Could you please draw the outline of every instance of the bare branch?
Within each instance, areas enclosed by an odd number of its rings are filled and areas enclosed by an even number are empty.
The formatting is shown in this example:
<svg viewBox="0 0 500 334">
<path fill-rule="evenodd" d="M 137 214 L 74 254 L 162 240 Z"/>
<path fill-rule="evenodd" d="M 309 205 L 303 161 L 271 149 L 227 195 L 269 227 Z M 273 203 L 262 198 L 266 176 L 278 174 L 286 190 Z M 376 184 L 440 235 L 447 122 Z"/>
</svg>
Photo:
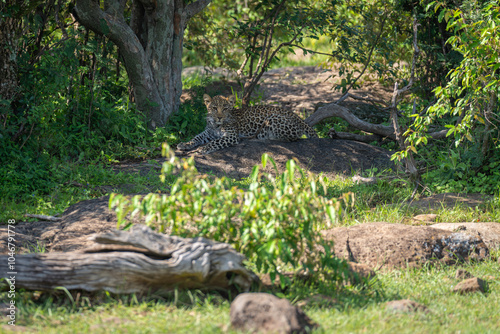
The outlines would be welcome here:
<svg viewBox="0 0 500 334">
<path fill-rule="evenodd" d="M 240 67 L 237 71 L 236 73 L 238 77 L 241 77 L 244 69 L 246 65 L 251 57 L 251 55 L 248 55 L 246 56 L 244 61 Z"/>
<path fill-rule="evenodd" d="M 412 61 L 412 65 L 410 79 L 408 85 L 398 90 L 398 81 L 395 82 L 394 90 L 391 103 L 391 118 L 395 136 L 401 150 L 406 151 L 408 146 L 404 138 L 403 138 L 400 126 L 398 122 L 397 107 L 398 101 L 398 97 L 405 92 L 411 89 L 414 81 L 416 62 L 420 51 L 417 44 L 417 39 L 418 25 L 417 18 L 415 15 L 413 22 L 413 43 L 414 49 Z M 414 158 L 413 154 L 410 150 L 406 157 L 405 162 L 407 169 L 410 173 L 418 188 L 420 178 Z"/>
<path fill-rule="evenodd" d="M 322 55 L 331 56 L 329 57 L 334 57 L 336 53 L 338 53 L 339 52 L 328 54 L 330 53 L 325 53 L 308 49 L 296 44 L 289 44 L 289 46 L 298 48 L 309 53 L 317 54 Z"/>
<path fill-rule="evenodd" d="M 379 141 L 383 138 L 382 137 L 378 135 L 367 135 L 357 134 L 346 132 L 336 132 L 332 127 L 329 131 L 328 136 L 333 139 L 353 140 L 355 141 L 367 143 L 371 143 L 375 141 Z"/>
<path fill-rule="evenodd" d="M 245 93 L 243 98 L 244 104 L 249 102 L 248 101 L 251 93 L 258 82 L 264 73 L 265 72 L 265 68 L 269 65 L 270 61 L 274 58 L 276 54 L 282 47 L 287 46 L 294 42 L 302 31 L 303 27 L 294 35 L 294 36 L 291 41 L 282 43 L 277 47 L 271 55 L 272 56 L 267 58 L 267 54 L 266 56 L 267 60 L 261 68 L 257 67 L 259 69 L 256 76 L 252 78 L 250 84 L 246 85 L 245 89 Z M 269 47 L 268 52 L 270 48 L 271 47 Z"/>
<path fill-rule="evenodd" d="M 385 25 L 385 24 L 387 17 L 387 11 L 385 15 L 381 24 L 380 30 L 371 48 L 365 64 L 362 70 L 356 78 L 350 85 L 346 90 L 345 94 L 347 94 L 350 90 L 365 72 L 371 61 L 371 59 L 373 52 L 375 48 L 378 44 L 378 42 L 383 32 Z"/>
<path fill-rule="evenodd" d="M 396 138 L 393 126 L 386 126 L 378 124 L 373 124 L 362 120 L 353 114 L 346 108 L 335 103 L 332 103 L 318 108 L 316 112 L 305 120 L 305 122 L 312 126 L 327 118 L 338 117 L 348 122 L 351 126 L 368 133 L 372 133 L 381 137 L 396 140 Z M 446 137 L 447 129 L 426 134 L 433 139 L 440 139 Z M 341 133 L 337 133 L 337 138 L 344 139 L 350 139 L 363 142 L 366 142 L 366 140 L 356 136 L 348 138 L 348 134 Z M 378 140 L 377 138 L 373 137 L 370 141 Z"/>
<path fill-rule="evenodd" d="M 353 114 L 346 108 L 339 105 L 335 103 L 332 103 L 319 108 L 316 112 L 304 121 L 311 126 L 313 126 L 321 121 L 321 120 L 332 117 L 339 117 L 345 120 L 352 126 L 363 131 L 376 134 L 381 136 L 390 138 L 395 140 L 394 131 L 391 126 L 386 126 L 377 124 L 373 124 L 362 120 Z"/>
<path fill-rule="evenodd" d="M 269 63 L 269 52 L 272 46 L 272 40 L 274 31 L 274 27 L 276 22 L 277 17 L 282 7 L 286 0 L 282 0 L 280 4 L 275 8 L 275 12 L 270 26 L 266 31 L 266 34 L 262 48 L 261 54 L 256 68 L 256 72 L 260 74 L 266 68 Z M 274 58 L 272 54 L 271 59 Z M 262 61 L 264 65 L 262 67 Z"/>
</svg>

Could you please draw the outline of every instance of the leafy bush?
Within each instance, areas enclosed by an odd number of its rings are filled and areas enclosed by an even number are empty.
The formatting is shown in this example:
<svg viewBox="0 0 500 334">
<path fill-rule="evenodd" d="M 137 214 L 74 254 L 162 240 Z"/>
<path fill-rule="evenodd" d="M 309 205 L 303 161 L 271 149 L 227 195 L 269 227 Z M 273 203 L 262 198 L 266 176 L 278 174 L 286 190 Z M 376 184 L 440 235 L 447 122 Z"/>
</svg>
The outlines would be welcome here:
<svg viewBox="0 0 500 334">
<path fill-rule="evenodd" d="M 311 272 L 314 270 L 337 280 L 343 264 L 331 254 L 332 243 L 321 238 L 319 230 L 338 220 L 342 201 L 335 199 L 328 199 L 319 193 L 326 194 L 326 187 L 321 178 L 306 173 L 292 160 L 288 161 L 286 171 L 278 175 L 276 164 L 266 153 L 262 157 L 262 165 L 264 169 L 269 160 L 273 165 L 278 177 L 262 174 L 256 165 L 249 179 L 250 183 L 246 191 L 236 186 L 229 179 L 197 174 L 193 158 L 181 160 L 174 155 L 166 143 L 163 147 L 163 154 L 168 158 L 163 166 L 161 175 L 163 182 L 168 175 L 180 174 L 171 187 L 170 194 L 149 194 L 144 197 L 136 196 L 130 199 L 122 195 L 112 194 L 109 207 L 115 207 L 118 217 L 118 224 L 122 225 L 128 214 L 144 216 L 147 224 L 159 230 L 186 237 L 202 236 L 231 244 L 235 249 L 244 254 L 256 267 L 259 272 L 270 272 L 273 277 L 286 267 L 297 269 L 300 265 Z M 343 196 L 343 202 L 349 203 L 349 193 Z M 296 180 L 296 174 L 301 175 Z"/>
<path fill-rule="evenodd" d="M 448 82 L 434 89 L 437 101 L 424 112 L 412 115 L 414 122 L 406 133 L 410 149 L 415 150 L 418 145 L 427 143 L 427 131 L 440 125 L 448 129 L 447 135 L 454 143 L 453 148 L 442 146 L 434 148 L 434 155 L 438 169 L 425 176 L 431 182 L 430 187 L 440 191 L 449 191 L 494 193 L 498 191 L 500 157 L 497 153 L 500 148 L 500 124 L 498 99 L 500 95 L 498 46 L 500 42 L 498 27 L 500 23 L 500 7 L 496 1 L 464 1 L 457 5 L 434 0 L 427 5 L 427 10 L 439 13 L 438 19 L 441 24 L 446 24 L 446 30 L 450 35 L 446 45 L 459 55 L 461 60 L 447 75 Z"/>
</svg>

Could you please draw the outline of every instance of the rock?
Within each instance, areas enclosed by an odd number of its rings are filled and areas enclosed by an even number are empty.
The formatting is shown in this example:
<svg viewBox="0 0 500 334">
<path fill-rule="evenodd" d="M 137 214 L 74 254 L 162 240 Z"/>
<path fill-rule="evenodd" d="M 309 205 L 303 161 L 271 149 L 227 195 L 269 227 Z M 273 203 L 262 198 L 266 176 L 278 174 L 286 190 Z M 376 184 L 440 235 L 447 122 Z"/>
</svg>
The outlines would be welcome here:
<svg viewBox="0 0 500 334">
<path fill-rule="evenodd" d="M 480 237 L 438 229 L 426 226 L 414 226 L 386 223 L 367 223 L 346 227 L 340 227 L 323 231 L 324 238 L 334 241 L 334 252 L 336 256 L 367 265 L 375 270 L 411 267 L 419 267 L 426 263 L 433 263 L 437 262 L 448 264 L 471 260 L 483 260 L 489 256 L 489 251 Z"/>
<path fill-rule="evenodd" d="M 470 278 L 463 281 L 457 284 L 452 290 L 452 291 L 456 293 L 463 294 L 477 292 L 484 292 L 485 290 L 485 282 L 482 280 L 478 278 L 474 277 L 475 278 Z"/>
<path fill-rule="evenodd" d="M 349 272 L 349 279 L 350 283 L 354 285 L 363 283 L 364 280 L 368 280 L 376 276 L 376 274 L 374 270 L 369 266 L 364 264 L 352 262 L 348 262 Z"/>
<path fill-rule="evenodd" d="M 455 276 L 455 279 L 467 279 L 475 277 L 470 273 L 467 271 L 463 269 L 457 269 Z"/>
<path fill-rule="evenodd" d="M 483 223 L 441 223 L 430 225 L 431 227 L 443 230 L 454 231 L 458 231 L 467 233 L 471 235 L 475 235 L 479 234 L 490 251 L 500 248 L 500 223 L 490 222 L 485 222 Z"/>
<path fill-rule="evenodd" d="M 61 216 L 61 221 L 54 222 L 48 221 L 20 222 L 16 225 L 16 241 L 19 246 L 18 253 L 29 252 L 34 252 L 33 249 L 38 249 L 42 248 L 45 252 L 58 252 L 77 251 L 85 249 L 93 246 L 94 242 L 88 239 L 90 235 L 116 230 L 117 222 L 116 214 L 113 210 L 109 210 L 109 195 L 94 199 L 82 201 L 68 207 Z M 0 226 L 0 254 L 7 253 L 7 226 Z M 137 217 L 131 220 L 134 223 L 142 223 Z"/>
<path fill-rule="evenodd" d="M 433 222 L 436 220 L 437 216 L 436 214 L 421 214 L 419 215 L 415 216 L 414 215 L 413 220 L 415 220 L 423 222 Z"/>
<path fill-rule="evenodd" d="M 395 312 L 399 313 L 422 312 L 428 313 L 430 312 L 428 308 L 424 305 L 418 303 L 414 301 L 408 299 L 404 299 L 402 300 L 398 300 L 390 301 L 385 304 L 386 309 Z"/>
<path fill-rule="evenodd" d="M 300 308 L 291 305 L 289 301 L 285 299 L 281 299 L 270 294 L 262 293 L 244 293 L 237 296 L 235 300 L 231 303 L 230 315 L 232 327 L 236 330 L 255 333 L 309 333 L 313 328 L 317 327 Z"/>
</svg>

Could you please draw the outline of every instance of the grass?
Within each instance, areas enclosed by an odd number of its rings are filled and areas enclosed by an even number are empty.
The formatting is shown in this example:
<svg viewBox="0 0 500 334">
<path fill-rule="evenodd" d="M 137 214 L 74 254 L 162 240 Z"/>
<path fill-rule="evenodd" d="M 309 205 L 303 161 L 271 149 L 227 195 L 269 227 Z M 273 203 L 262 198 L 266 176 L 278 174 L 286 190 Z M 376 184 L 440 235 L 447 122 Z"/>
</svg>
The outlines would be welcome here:
<svg viewBox="0 0 500 334">
<path fill-rule="evenodd" d="M 131 173 L 127 173 L 115 170 L 112 165 L 101 162 L 91 164 L 69 163 L 63 168 L 67 169 L 63 179 L 59 184 L 48 191 L 48 193 L 26 195 L 19 198 L 0 197 L 0 204 L 4 209 L 0 214 L 0 223 L 6 223 L 8 219 L 15 219 L 16 221 L 25 220 L 24 214 L 28 213 L 33 214 L 54 215 L 61 214 L 67 207 L 80 201 L 96 198 L 104 195 L 108 193 L 106 189 L 117 189 L 117 191 L 123 190 L 123 185 L 126 185 L 126 191 L 130 193 L 139 193 L 166 190 L 167 186 L 161 182 L 156 172 L 152 169 L 149 173 L 143 174 Z"/>
<path fill-rule="evenodd" d="M 65 181 L 46 194 L 29 196 L 21 200 L 13 200 L 9 198 L 0 198 L 0 204 L 4 209 L 0 214 L 0 222 L 6 223 L 8 219 L 23 220 L 24 213 L 51 215 L 61 214 L 67 207 L 80 201 L 99 197 L 108 194 L 112 191 L 131 193 L 144 193 L 168 190 L 168 183 L 163 185 L 158 176 L 158 172 L 152 168 L 148 173 L 143 174 L 119 172 L 111 164 L 98 163 L 87 165 L 77 163 L 66 166 L 68 170 Z M 342 225 L 350 225 L 362 222 L 373 221 L 383 221 L 395 223 L 406 223 L 415 215 L 429 212 L 408 205 L 413 189 L 406 181 L 380 181 L 375 185 L 355 184 L 350 176 L 338 176 L 327 181 L 327 197 L 339 197 L 343 194 L 349 192 L 354 193 L 355 199 L 353 207 L 347 208 L 342 221 Z M 497 196 L 497 200 L 472 208 L 458 204 L 451 208 L 443 207 L 433 211 L 437 216 L 437 222 L 445 222 L 500 221 L 500 201 Z M 244 188 L 247 184 L 246 180 L 238 181 L 234 180 L 234 184 Z M 373 176 L 377 171 L 368 171 L 366 175 Z"/>
<path fill-rule="evenodd" d="M 419 269 L 411 269 L 379 274 L 377 281 L 367 288 L 349 287 L 339 290 L 333 290 L 328 285 L 304 286 L 295 286 L 280 296 L 296 302 L 308 296 L 320 294 L 334 298 L 337 302 L 332 305 L 308 304 L 304 307 L 305 312 L 322 327 L 316 333 L 385 333 L 393 331 L 399 333 L 499 333 L 498 310 L 500 306 L 500 265 L 495 258 L 482 263 L 466 264 L 460 267 L 487 281 L 488 287 L 486 293 L 461 295 L 451 292 L 451 287 L 459 282 L 453 277 L 457 267 L 436 266 Z M 73 292 L 74 303 L 63 293 L 40 295 L 30 292 L 20 293 L 18 325 L 37 332 L 56 333 L 166 333 L 234 333 L 229 328 L 229 317 L 230 301 L 216 293 L 188 292 L 174 292 L 166 297 L 151 296 L 139 298 L 134 295 L 115 296 L 103 293 L 83 296 Z M 384 302 L 398 299 L 411 299 L 427 306 L 431 310 L 428 314 L 420 312 L 409 314 L 393 313 L 384 308 Z"/>
</svg>

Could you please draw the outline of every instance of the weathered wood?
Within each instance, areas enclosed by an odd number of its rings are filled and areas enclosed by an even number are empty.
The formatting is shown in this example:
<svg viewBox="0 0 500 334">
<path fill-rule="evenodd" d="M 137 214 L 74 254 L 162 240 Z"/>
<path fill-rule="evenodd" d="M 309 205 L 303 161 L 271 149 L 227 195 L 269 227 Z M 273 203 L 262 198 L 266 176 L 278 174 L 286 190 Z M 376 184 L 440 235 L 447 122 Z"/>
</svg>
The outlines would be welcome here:
<svg viewBox="0 0 500 334">
<path fill-rule="evenodd" d="M 63 219 L 59 217 L 57 217 L 44 215 L 32 214 L 26 214 L 23 216 L 30 218 L 35 218 L 40 220 L 51 221 L 60 221 Z"/>
<path fill-rule="evenodd" d="M 333 117 L 339 117 L 346 121 L 352 126 L 360 130 L 380 136 L 389 138 L 395 140 L 396 138 L 393 126 L 388 126 L 377 124 L 373 124 L 362 120 L 350 112 L 348 108 L 338 105 L 337 102 L 331 103 L 318 108 L 316 112 L 307 118 L 305 122 L 311 126 L 313 126 L 325 119 Z M 439 131 L 427 133 L 428 136 L 433 139 L 441 139 L 446 137 L 447 130 L 441 130 Z M 343 139 L 349 139 L 361 141 L 365 140 L 357 140 L 360 138 L 347 138 L 343 134 Z"/>
<path fill-rule="evenodd" d="M 15 287 L 33 290 L 48 290 L 60 287 L 90 291 L 106 290 L 115 293 L 142 293 L 167 291 L 176 288 L 218 288 L 227 289 L 233 287 L 247 291 L 257 276 L 243 266 L 244 256 L 233 249 L 230 245 L 201 238 L 188 239 L 155 233 L 147 226 L 135 226 L 129 231 L 114 231 L 99 235 L 93 238 L 99 245 L 95 248 L 81 252 L 34 254 L 17 255 L 15 265 Z M 7 256 L 1 256 L 0 271 L 4 277 L 9 278 L 6 273 L 13 270 L 7 270 Z"/>
</svg>

